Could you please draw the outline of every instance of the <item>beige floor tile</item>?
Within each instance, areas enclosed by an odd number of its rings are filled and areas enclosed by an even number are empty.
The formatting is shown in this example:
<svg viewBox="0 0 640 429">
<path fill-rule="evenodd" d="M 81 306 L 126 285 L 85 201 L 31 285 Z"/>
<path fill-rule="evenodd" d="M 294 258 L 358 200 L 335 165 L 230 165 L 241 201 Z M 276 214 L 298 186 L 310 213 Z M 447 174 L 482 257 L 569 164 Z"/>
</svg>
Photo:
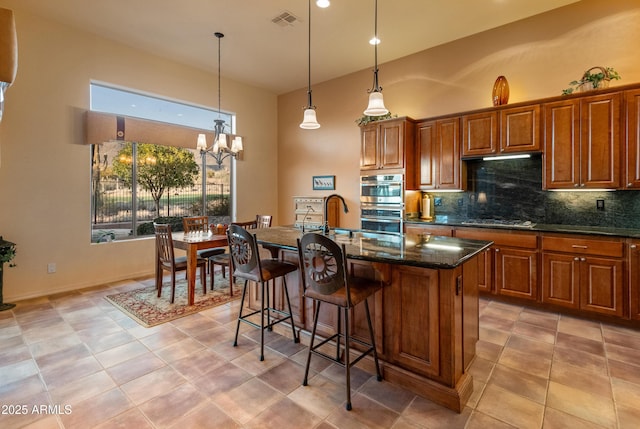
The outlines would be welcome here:
<svg viewBox="0 0 640 429">
<path fill-rule="evenodd" d="M 572 365 L 559 361 L 555 361 L 552 366 L 550 377 L 551 381 L 585 391 L 607 398 L 612 398 L 612 393 L 610 379 L 606 374 L 600 374 L 589 371 L 585 371 Z"/>
<path fill-rule="evenodd" d="M 229 391 L 216 394 L 210 399 L 221 409 L 222 409 L 233 418 L 242 424 L 246 424 L 272 405 L 284 398 L 284 395 L 256 378 L 252 378 L 245 383 Z"/>
<path fill-rule="evenodd" d="M 95 354 L 95 356 L 102 365 L 106 368 L 108 368 L 133 358 L 146 354 L 149 350 L 143 345 L 137 341 L 132 341 L 132 342 L 118 346 L 102 352 Z"/>
<path fill-rule="evenodd" d="M 93 353 L 99 353 L 108 350 L 112 348 L 132 342 L 135 339 L 128 332 L 118 325 L 118 327 L 110 332 L 105 332 L 101 334 L 91 333 L 84 331 L 78 333 L 78 335 L 92 352 Z"/>
<path fill-rule="evenodd" d="M 133 405 L 127 398 L 120 389 L 115 388 L 76 404 L 71 404 L 72 408 L 71 413 L 60 416 L 65 429 L 80 429 L 93 428 L 130 409 Z"/>
<path fill-rule="evenodd" d="M 556 334 L 556 330 L 528 323 L 523 322 L 519 320 L 517 321 L 513 330 L 514 334 L 524 337 L 551 344 L 555 344 Z"/>
<path fill-rule="evenodd" d="M 48 389 L 49 390 L 56 389 L 69 383 L 69 368 L 73 368 L 73 378 L 83 378 L 103 370 L 103 368 L 97 360 L 92 355 L 69 363 L 69 365 L 61 366 L 56 366 L 50 369 L 45 369 L 41 370 L 41 375 Z"/>
<path fill-rule="evenodd" d="M 140 405 L 139 408 L 151 422 L 155 428 L 167 428 L 180 418 L 187 415 L 205 404 L 207 401 L 204 395 L 199 392 L 195 387 L 188 383 L 178 385 L 175 389 L 159 395 Z"/>
<path fill-rule="evenodd" d="M 166 366 L 166 363 L 152 353 L 148 352 L 110 367 L 106 369 L 107 373 L 111 376 L 118 385 L 122 385 L 128 382 Z"/>
<path fill-rule="evenodd" d="M 191 382 L 195 385 L 204 393 L 209 396 L 213 396 L 222 392 L 227 392 L 233 389 L 251 379 L 252 375 L 246 371 L 231 363 L 227 362 L 211 371 L 204 374 L 196 380 Z"/>
<path fill-rule="evenodd" d="M 301 386 L 304 376 L 305 368 L 301 365 L 288 359 L 281 363 L 262 373 L 257 377 L 272 387 L 287 395 L 297 388 Z M 316 374 L 310 372 L 310 376 L 314 376 Z"/>
<path fill-rule="evenodd" d="M 547 407 L 544 418 L 543 427 L 545 429 L 567 429 L 571 428 L 590 429 L 603 429 L 603 427 L 592 422 L 587 421 L 550 407 Z"/>
<path fill-rule="evenodd" d="M 587 352 L 576 349 L 560 347 L 556 347 L 554 351 L 553 362 L 558 361 L 566 363 L 586 371 L 594 372 L 600 374 L 607 374 L 607 362 L 604 356 L 600 356 Z"/>
<path fill-rule="evenodd" d="M 38 368 L 33 359 L 28 359 L 20 361 L 4 366 L 0 367 L 0 386 L 10 384 L 29 377 L 38 374 Z"/>
<path fill-rule="evenodd" d="M 166 347 L 155 351 L 155 354 L 166 362 L 173 362 L 184 358 L 191 355 L 205 350 L 204 346 L 196 340 L 189 337 L 187 337 Z"/>
<path fill-rule="evenodd" d="M 174 429 L 211 428 L 220 429 L 238 429 L 242 427 L 238 422 L 236 422 L 229 416 L 211 402 L 206 402 L 205 404 L 189 414 L 176 420 L 170 427 Z"/>
<path fill-rule="evenodd" d="M 619 421 L 619 426 L 621 429 L 632 428 L 636 428 L 640 427 L 640 409 L 636 406 L 619 405 L 617 408 L 617 412 Z"/>
<path fill-rule="evenodd" d="M 533 375 L 544 378 L 548 378 L 551 366 L 551 359 L 534 355 L 529 352 L 525 352 L 512 348 L 505 348 L 498 362 L 500 364 L 519 371 L 526 372 Z"/>
<path fill-rule="evenodd" d="M 529 399 L 520 396 L 494 385 L 488 385 L 485 390 L 477 406 L 477 410 L 498 420 L 522 429 L 538 429 L 542 427 L 544 411 L 544 406 Z"/>
<path fill-rule="evenodd" d="M 383 380 L 379 382 L 375 376 L 370 378 L 358 391 L 358 392 L 394 411 L 399 414 L 402 414 L 405 409 L 410 405 L 416 396 L 414 393 L 406 389 Z"/>
<path fill-rule="evenodd" d="M 312 413 L 301 407 L 287 397 L 284 397 L 244 425 L 245 428 L 250 429 L 270 428 L 287 429 L 312 428 L 321 422 L 320 418 Z"/>
<path fill-rule="evenodd" d="M 496 330 L 508 333 L 512 331 L 515 325 L 516 318 L 512 319 L 506 319 L 501 317 L 497 317 L 491 314 L 487 315 L 482 314 L 479 319 L 482 325 L 487 328 Z"/>
<path fill-rule="evenodd" d="M 24 344 L 22 342 L 18 345 L 13 346 L 2 341 L 3 349 L 0 353 L 0 368 L 23 361 L 30 360 L 32 356 L 28 347 Z"/>
<path fill-rule="evenodd" d="M 480 358 L 481 357 L 476 357 L 472 362 L 470 366 L 468 372 L 472 375 L 473 379 L 485 383 L 488 381 L 495 366 L 495 362 Z"/>
<path fill-rule="evenodd" d="M 492 417 L 479 411 L 474 411 L 469 418 L 467 425 L 464 429 L 514 429 L 517 427 L 504 422 L 503 422 Z"/>
<path fill-rule="evenodd" d="M 396 420 L 396 421 L 392 427 L 392 429 L 426 429 L 426 426 L 420 424 L 416 422 L 414 422 L 401 416 Z"/>
<path fill-rule="evenodd" d="M 424 398 L 417 396 L 402 414 L 403 417 L 411 421 L 424 426 L 430 429 L 451 429 L 464 428 L 467 423 L 472 411 L 470 407 L 465 407 L 460 413 L 450 410 Z"/>
<path fill-rule="evenodd" d="M 121 385 L 122 390 L 134 404 L 139 405 L 157 396 L 162 395 L 172 390 L 178 386 L 186 382 L 186 379 L 173 369 L 166 366 L 161 368 Z"/>
<path fill-rule="evenodd" d="M 356 393 L 352 398 L 352 410 L 348 411 L 342 406 L 335 409 L 333 413 L 326 419 L 328 423 L 332 424 L 339 428 L 356 428 L 363 427 L 369 429 L 377 429 L 390 428 L 399 419 L 399 414 L 392 411 L 384 407 L 380 407 L 377 403 L 364 396 Z"/>
<path fill-rule="evenodd" d="M 638 371 L 640 371 L 640 349 L 637 349 L 619 345 L 613 344 L 606 344 L 606 348 L 607 358 L 620 362 L 638 366 Z"/>
<path fill-rule="evenodd" d="M 38 373 L 33 375 L 7 384 L 0 384 L 0 404 L 10 404 L 18 401 L 23 402 L 32 397 L 41 393 L 46 392 L 46 387 L 42 381 L 41 377 Z"/>
<path fill-rule="evenodd" d="M 133 408 L 95 427 L 95 429 L 105 429 L 120 428 L 125 429 L 129 428 L 142 429 L 154 429 L 153 425 L 149 421 L 140 410 L 136 408 Z"/>
<path fill-rule="evenodd" d="M 103 370 L 80 378 L 73 378 L 67 383 L 50 391 L 52 402 L 58 404 L 68 404 L 72 405 L 91 397 L 95 396 L 103 392 L 113 389 L 116 385 L 111 377 Z"/>
<path fill-rule="evenodd" d="M 483 392 L 486 387 L 486 383 L 481 382 L 474 378 L 473 381 L 473 391 L 471 395 L 466 404 L 466 406 L 475 409 L 480 398 Z"/>
<path fill-rule="evenodd" d="M 494 329 L 486 326 L 482 323 L 480 323 L 479 334 L 480 339 L 500 346 L 504 346 L 508 340 L 510 335 L 509 333 Z"/>
<path fill-rule="evenodd" d="M 613 378 L 612 381 L 612 386 L 614 397 L 616 404 L 619 404 L 632 407 L 637 407 L 640 402 L 640 385 L 638 384 L 630 383 L 623 380 Z"/>
<path fill-rule="evenodd" d="M 516 370 L 500 364 L 495 366 L 488 385 L 495 385 L 501 388 L 544 405 L 546 399 L 548 378 L 539 377 L 526 372 Z"/>
<path fill-rule="evenodd" d="M 616 416 L 612 399 L 594 394 L 575 388 L 550 381 L 547 402 L 547 406 L 559 410 L 577 417 L 608 428 L 616 428 Z"/>
<path fill-rule="evenodd" d="M 624 331 L 616 329 L 613 329 L 606 325 L 603 325 L 603 334 L 604 340 L 606 344 L 614 344 L 620 346 L 631 348 L 636 350 L 640 350 L 640 332 L 635 332 L 627 330 Z"/>
<path fill-rule="evenodd" d="M 308 380 L 308 385 L 299 387 L 293 391 L 288 395 L 289 399 L 318 416 L 322 418 L 327 418 L 337 407 L 343 407 L 346 400 L 345 387 L 340 385 L 319 374 Z"/>
<path fill-rule="evenodd" d="M 53 369 L 57 367 L 68 367 L 74 365 L 75 362 L 88 357 L 92 357 L 92 354 L 85 344 L 79 343 L 67 348 L 36 358 L 36 361 L 40 370 L 46 370 Z"/>
<path fill-rule="evenodd" d="M 161 325 L 164 329 L 159 329 L 151 335 L 140 338 L 140 342 L 153 351 L 167 347 L 188 337 L 184 332 L 175 327 L 170 324 Z"/>
<path fill-rule="evenodd" d="M 558 322 L 559 318 L 557 314 L 538 310 L 525 308 L 520 314 L 518 321 L 554 330 L 557 330 Z"/>
<path fill-rule="evenodd" d="M 484 340 L 479 340 L 476 344 L 476 355 L 479 357 L 492 362 L 497 362 L 502 351 L 503 348 L 504 347 Z"/>
<path fill-rule="evenodd" d="M 531 354 L 544 359 L 551 359 L 554 351 L 554 347 L 552 343 L 541 341 L 514 334 L 509 339 L 505 346 L 505 351 L 517 350 L 519 352 Z"/>
<path fill-rule="evenodd" d="M 602 342 L 602 331 L 600 323 L 583 319 L 574 318 L 572 317 L 564 315 L 560 317 L 558 325 L 558 332 L 577 336 L 595 341 Z"/>
<path fill-rule="evenodd" d="M 215 370 L 226 363 L 226 360 L 216 353 L 209 349 L 203 348 L 196 351 L 186 356 L 171 362 L 171 366 L 175 369 L 191 382 L 196 381 L 205 374 Z"/>
</svg>

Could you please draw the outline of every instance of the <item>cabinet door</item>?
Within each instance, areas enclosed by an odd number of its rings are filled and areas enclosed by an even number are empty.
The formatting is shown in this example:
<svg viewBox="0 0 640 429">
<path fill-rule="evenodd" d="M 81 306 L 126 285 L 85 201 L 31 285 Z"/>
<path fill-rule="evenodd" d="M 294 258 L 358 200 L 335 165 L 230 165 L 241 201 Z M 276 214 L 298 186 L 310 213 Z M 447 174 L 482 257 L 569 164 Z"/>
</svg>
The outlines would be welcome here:
<svg viewBox="0 0 640 429">
<path fill-rule="evenodd" d="M 440 295 L 438 271 L 400 265 L 396 265 L 394 269 L 391 287 L 387 287 L 383 289 L 385 296 L 385 314 L 386 320 L 393 320 L 389 325 L 390 331 L 385 330 L 385 336 L 389 347 L 387 359 L 392 362 L 398 363 L 420 374 L 431 376 L 439 376 L 441 371 L 440 362 L 440 337 L 439 333 L 440 317 L 439 309 Z"/>
<path fill-rule="evenodd" d="M 404 225 L 405 233 L 411 235 L 427 234 L 431 235 L 440 236 L 446 236 L 450 237 L 453 236 L 453 228 L 448 226 L 442 225 L 427 225 L 409 224 L 405 223 Z"/>
<path fill-rule="evenodd" d="M 494 252 L 496 272 L 495 278 L 496 284 L 496 293 L 503 295 L 528 299 L 529 300 L 537 300 L 537 252 L 533 251 L 510 248 L 496 248 Z"/>
<path fill-rule="evenodd" d="M 579 283 L 580 265 L 579 258 L 572 255 L 549 253 L 543 252 L 542 259 L 542 301 L 548 303 L 575 309 L 579 308 Z"/>
<path fill-rule="evenodd" d="M 623 276 L 622 271 L 623 265 L 621 260 L 605 258 L 586 257 L 581 259 L 580 309 L 597 313 L 611 315 L 619 317 L 623 315 Z"/>
<path fill-rule="evenodd" d="M 437 133 L 436 146 L 434 150 L 434 160 L 435 164 L 434 169 L 436 177 L 436 187 L 439 189 L 462 189 L 461 178 L 461 162 L 459 136 L 459 118 L 451 118 L 449 119 L 437 121 Z"/>
<path fill-rule="evenodd" d="M 378 131 L 377 124 L 369 124 L 361 128 L 361 153 L 360 170 L 378 169 Z"/>
<path fill-rule="evenodd" d="M 416 130 L 417 164 L 417 183 L 421 189 L 434 189 L 436 185 L 434 167 L 436 163 L 433 150 L 437 133 L 435 121 L 418 123 Z"/>
<path fill-rule="evenodd" d="M 579 136 L 580 124 L 579 101 L 574 99 L 545 104 L 543 108 L 544 124 L 544 164 L 543 189 L 565 189 L 578 187 L 580 170 Z"/>
<path fill-rule="evenodd" d="M 588 188 L 620 188 L 621 173 L 620 168 L 620 133 L 621 127 L 620 123 L 621 93 L 613 93 L 604 95 L 586 97 L 581 99 L 581 186 Z"/>
<path fill-rule="evenodd" d="M 483 293 L 490 293 L 494 292 L 493 283 L 493 271 L 494 263 L 493 265 L 494 258 L 493 253 L 493 249 L 489 248 L 482 252 L 477 256 L 478 260 L 478 290 Z"/>
<path fill-rule="evenodd" d="M 625 188 L 636 189 L 640 188 L 640 90 L 626 91 L 626 118 L 627 122 L 626 151 L 626 173 Z"/>
<path fill-rule="evenodd" d="M 404 121 L 390 121 L 379 124 L 378 134 L 379 144 L 379 151 L 380 161 L 379 168 L 404 168 Z"/>
<path fill-rule="evenodd" d="M 530 106 L 526 106 L 501 110 L 500 115 L 501 132 L 500 135 L 500 153 L 526 152 L 538 152 L 541 150 L 540 135 L 540 106 L 537 104 Z"/>
<path fill-rule="evenodd" d="M 640 240 L 634 240 L 629 243 L 628 250 L 628 277 L 629 285 L 630 307 L 630 314 L 632 319 L 636 320 L 640 320 Z"/>
<path fill-rule="evenodd" d="M 462 156 L 464 157 L 488 155 L 497 153 L 498 139 L 498 114 L 493 111 L 462 116 L 463 126 L 463 141 Z"/>
</svg>

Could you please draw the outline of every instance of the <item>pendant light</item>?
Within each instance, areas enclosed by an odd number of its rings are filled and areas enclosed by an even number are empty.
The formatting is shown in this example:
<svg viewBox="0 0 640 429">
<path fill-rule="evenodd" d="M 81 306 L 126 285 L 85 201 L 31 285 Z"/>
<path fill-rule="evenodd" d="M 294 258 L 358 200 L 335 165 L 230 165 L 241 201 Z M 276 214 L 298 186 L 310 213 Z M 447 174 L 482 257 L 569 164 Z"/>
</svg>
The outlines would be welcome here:
<svg viewBox="0 0 640 429">
<path fill-rule="evenodd" d="M 311 87 L 311 0 L 308 0 L 309 5 L 308 6 L 308 89 L 307 93 L 308 97 L 308 103 L 306 107 L 305 106 L 303 121 L 299 126 L 303 129 L 315 129 L 320 128 L 320 124 L 317 121 L 315 107 L 312 102 Z"/>
<path fill-rule="evenodd" d="M 378 2 L 375 0 L 374 30 L 374 40 L 373 38 L 375 56 L 373 88 L 369 91 L 369 102 L 364 114 L 368 116 L 381 116 L 386 115 L 389 111 L 384 105 L 382 91 L 382 87 L 379 86 L 378 79 L 377 49 L 379 42 L 377 31 Z"/>
</svg>

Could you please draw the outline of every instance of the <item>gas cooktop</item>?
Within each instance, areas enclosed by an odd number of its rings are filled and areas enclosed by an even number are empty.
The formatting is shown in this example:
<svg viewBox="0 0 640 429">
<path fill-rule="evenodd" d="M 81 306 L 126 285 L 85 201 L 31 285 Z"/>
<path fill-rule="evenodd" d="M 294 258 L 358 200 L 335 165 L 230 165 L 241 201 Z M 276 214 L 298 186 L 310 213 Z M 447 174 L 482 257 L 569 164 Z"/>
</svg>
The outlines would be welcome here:
<svg viewBox="0 0 640 429">
<path fill-rule="evenodd" d="M 533 228 L 536 224 L 529 221 L 515 220 L 493 219 L 471 219 L 460 222 L 465 225 L 490 226 L 515 227 L 518 228 Z"/>
</svg>

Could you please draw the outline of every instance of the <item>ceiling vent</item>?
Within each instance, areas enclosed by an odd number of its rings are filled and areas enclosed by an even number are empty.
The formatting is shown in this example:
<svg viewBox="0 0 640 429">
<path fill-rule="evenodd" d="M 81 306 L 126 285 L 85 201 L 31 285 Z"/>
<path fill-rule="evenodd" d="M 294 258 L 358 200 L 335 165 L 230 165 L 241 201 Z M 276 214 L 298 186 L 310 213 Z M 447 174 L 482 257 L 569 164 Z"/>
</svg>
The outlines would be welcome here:
<svg viewBox="0 0 640 429">
<path fill-rule="evenodd" d="M 299 21 L 299 18 L 287 11 L 284 11 L 272 19 L 272 22 L 282 27 L 290 26 L 294 25 L 295 22 Z"/>
</svg>

